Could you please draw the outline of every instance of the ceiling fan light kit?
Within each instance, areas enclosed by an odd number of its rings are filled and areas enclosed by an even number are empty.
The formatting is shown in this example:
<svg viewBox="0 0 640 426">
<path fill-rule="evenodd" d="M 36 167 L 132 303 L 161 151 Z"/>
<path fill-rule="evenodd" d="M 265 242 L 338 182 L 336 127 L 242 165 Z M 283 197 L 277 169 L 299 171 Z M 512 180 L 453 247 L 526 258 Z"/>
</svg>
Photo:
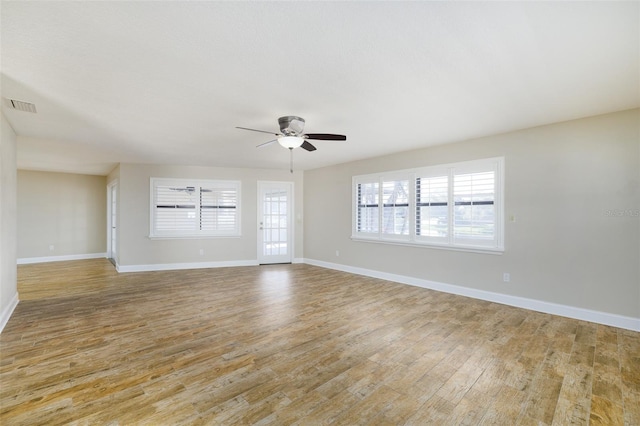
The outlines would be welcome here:
<svg viewBox="0 0 640 426">
<path fill-rule="evenodd" d="M 283 147 L 291 149 L 300 147 L 303 143 L 304 142 L 304 138 L 296 136 L 282 136 L 277 138 L 278 143 Z"/>
<path fill-rule="evenodd" d="M 256 147 L 260 148 L 269 145 L 277 141 L 283 147 L 292 151 L 295 148 L 301 147 L 305 150 L 310 152 L 316 150 L 315 146 L 308 142 L 309 139 L 314 140 L 346 141 L 346 136 L 335 134 L 315 133 L 303 134 L 305 120 L 297 116 L 283 116 L 278 119 L 280 129 L 280 133 L 273 132 L 242 127 L 235 127 L 239 129 L 275 135 L 276 139 L 261 144 Z M 293 172 L 292 166 L 291 171 Z"/>
</svg>

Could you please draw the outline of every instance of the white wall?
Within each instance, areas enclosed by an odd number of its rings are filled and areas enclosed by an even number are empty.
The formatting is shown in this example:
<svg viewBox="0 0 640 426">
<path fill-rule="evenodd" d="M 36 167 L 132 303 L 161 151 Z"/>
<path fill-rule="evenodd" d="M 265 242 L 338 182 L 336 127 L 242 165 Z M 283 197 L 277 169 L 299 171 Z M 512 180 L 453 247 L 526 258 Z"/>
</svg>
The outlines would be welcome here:
<svg viewBox="0 0 640 426">
<path fill-rule="evenodd" d="M 106 249 L 106 176 L 19 170 L 17 183 L 18 191 L 18 259 L 22 262 L 29 259 L 56 258 L 64 259 L 70 256 L 99 255 L 104 256 Z"/>
<path fill-rule="evenodd" d="M 0 111 L 0 176 L 1 180 L 0 191 L 0 332 L 1 332 L 18 302 L 17 281 L 17 268 L 16 264 L 17 254 L 17 244 L 16 221 L 17 214 L 16 201 L 16 135 L 3 114 Z"/>
<path fill-rule="evenodd" d="M 340 267 L 360 268 L 472 289 L 640 319 L 640 183 L 640 109 L 627 111 L 381 157 L 305 172 L 305 258 Z M 505 217 L 515 216 L 516 221 L 505 223 L 505 251 L 503 255 L 495 255 L 357 242 L 351 240 L 351 178 L 355 175 L 492 157 L 505 156 Z M 502 282 L 503 272 L 511 273 L 511 283 Z M 606 211 L 618 212 L 611 216 Z"/>
<path fill-rule="evenodd" d="M 120 212 L 118 232 L 119 248 L 118 266 L 121 271 L 144 269 L 144 265 L 156 265 L 148 269 L 157 269 L 169 265 L 178 265 L 190 264 L 194 266 L 220 263 L 227 264 L 244 264 L 257 262 L 257 181 L 285 181 L 294 182 L 294 206 L 296 220 L 294 230 L 294 258 L 303 258 L 303 226 L 302 222 L 303 192 L 303 178 L 301 172 L 290 173 L 286 170 L 248 169 L 184 166 L 133 164 L 120 164 L 119 173 L 119 199 L 118 208 Z M 241 180 L 241 218 L 242 236 L 237 238 L 169 239 L 149 239 L 150 201 L 150 177 Z M 199 254 L 200 249 L 204 249 L 204 255 Z"/>
</svg>

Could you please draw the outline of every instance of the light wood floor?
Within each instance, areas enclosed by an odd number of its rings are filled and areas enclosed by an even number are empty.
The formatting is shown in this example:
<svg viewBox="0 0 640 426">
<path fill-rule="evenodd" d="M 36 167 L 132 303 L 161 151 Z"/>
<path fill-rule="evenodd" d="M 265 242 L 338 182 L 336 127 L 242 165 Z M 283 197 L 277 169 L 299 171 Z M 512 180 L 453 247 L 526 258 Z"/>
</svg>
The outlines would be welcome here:
<svg viewBox="0 0 640 426">
<path fill-rule="evenodd" d="M 640 424 L 640 333 L 533 312 L 306 265 L 286 265 L 161 272 L 117 274 L 105 259 L 19 266 L 20 303 L 0 337 L 0 424 L 39 424 L 170 424 L 345 424 L 352 425 L 499 424 Z"/>
</svg>

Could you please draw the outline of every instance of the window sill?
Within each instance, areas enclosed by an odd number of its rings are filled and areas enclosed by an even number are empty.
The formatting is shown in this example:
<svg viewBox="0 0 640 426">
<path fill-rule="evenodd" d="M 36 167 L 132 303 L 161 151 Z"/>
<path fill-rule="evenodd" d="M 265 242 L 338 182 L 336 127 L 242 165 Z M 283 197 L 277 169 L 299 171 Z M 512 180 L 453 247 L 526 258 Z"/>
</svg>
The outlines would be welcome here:
<svg viewBox="0 0 640 426">
<path fill-rule="evenodd" d="M 356 242 L 373 243 L 402 246 L 441 250 L 465 252 L 495 255 L 502 255 L 504 252 L 504 248 L 496 248 L 472 246 L 457 246 L 443 245 L 396 240 L 386 240 L 370 238 L 366 238 L 355 236 L 351 236 L 351 240 Z"/>
<path fill-rule="evenodd" d="M 192 235 L 182 236 L 164 236 L 150 235 L 147 237 L 151 240 L 184 240 L 207 239 L 220 239 L 237 238 L 241 238 L 241 235 L 220 235 L 216 236 L 208 235 L 196 235 L 190 236 Z"/>
</svg>

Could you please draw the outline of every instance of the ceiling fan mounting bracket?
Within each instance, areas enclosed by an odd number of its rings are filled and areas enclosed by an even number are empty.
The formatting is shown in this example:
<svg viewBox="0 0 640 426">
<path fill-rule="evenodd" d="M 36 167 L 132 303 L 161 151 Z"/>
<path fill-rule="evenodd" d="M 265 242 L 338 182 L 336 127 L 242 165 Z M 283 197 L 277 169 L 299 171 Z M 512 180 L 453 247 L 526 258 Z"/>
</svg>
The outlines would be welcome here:
<svg viewBox="0 0 640 426">
<path fill-rule="evenodd" d="M 303 133 L 305 122 L 303 118 L 296 116 L 283 116 L 278 119 L 278 121 L 281 133 L 287 136 L 301 136 Z"/>
</svg>

